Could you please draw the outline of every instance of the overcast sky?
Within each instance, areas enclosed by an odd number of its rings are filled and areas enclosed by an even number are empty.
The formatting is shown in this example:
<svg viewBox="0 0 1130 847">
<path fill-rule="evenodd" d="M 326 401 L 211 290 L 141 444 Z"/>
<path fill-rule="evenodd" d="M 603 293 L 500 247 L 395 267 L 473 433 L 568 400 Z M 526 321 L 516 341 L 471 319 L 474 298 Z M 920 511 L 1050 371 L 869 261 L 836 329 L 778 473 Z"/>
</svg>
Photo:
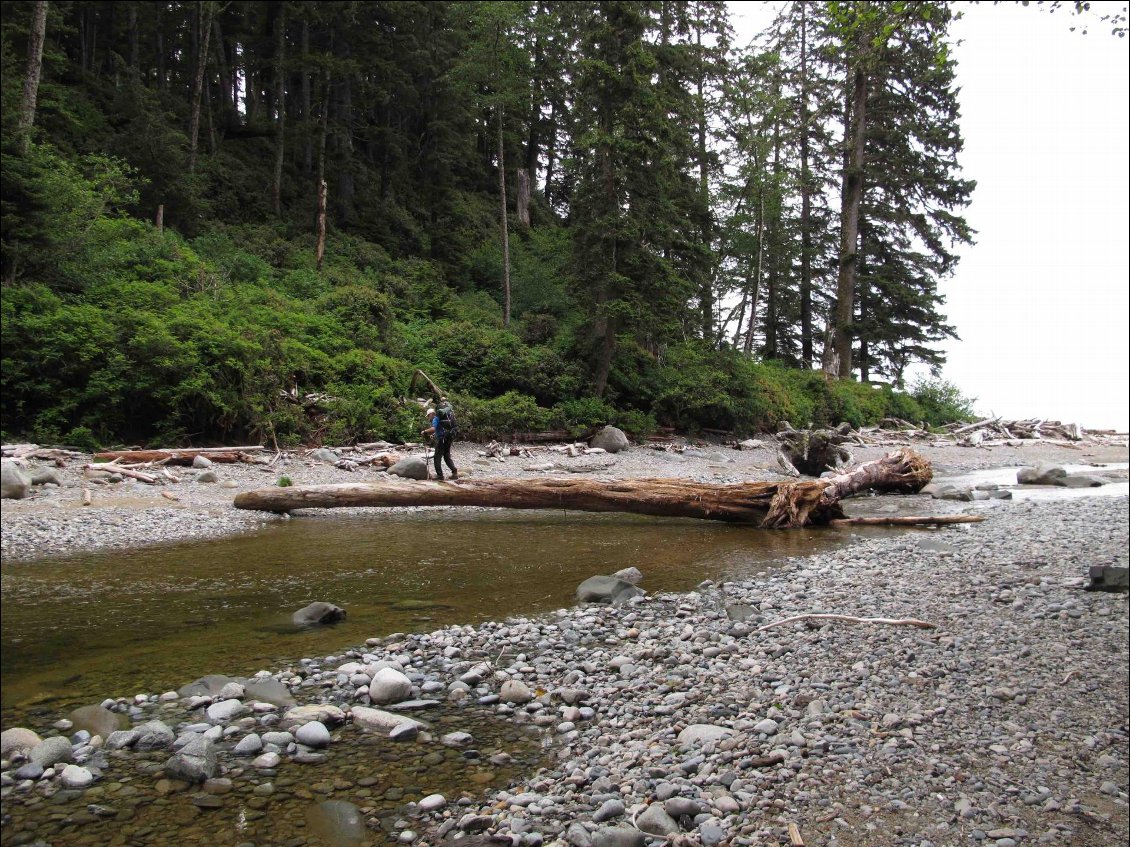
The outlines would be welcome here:
<svg viewBox="0 0 1130 847">
<path fill-rule="evenodd" d="M 1050 14 L 1029 5 L 960 4 L 965 15 L 951 30 L 962 42 L 955 51 L 965 150 L 960 159 L 964 175 L 979 183 L 965 217 L 978 232 L 976 245 L 964 249 L 955 275 L 940 284 L 947 301 L 945 312 L 962 339 L 945 345 L 948 360 L 942 374 L 976 400 L 977 411 L 1013 418 L 1039 417 L 1127 431 L 1130 328 L 1128 298 L 1130 225 L 1128 39 L 1115 38 L 1104 25 L 1091 22 L 1087 36 L 1068 28 L 1081 22 L 1064 11 Z M 733 21 L 742 45 L 771 18 L 770 3 L 731 2 Z"/>
</svg>

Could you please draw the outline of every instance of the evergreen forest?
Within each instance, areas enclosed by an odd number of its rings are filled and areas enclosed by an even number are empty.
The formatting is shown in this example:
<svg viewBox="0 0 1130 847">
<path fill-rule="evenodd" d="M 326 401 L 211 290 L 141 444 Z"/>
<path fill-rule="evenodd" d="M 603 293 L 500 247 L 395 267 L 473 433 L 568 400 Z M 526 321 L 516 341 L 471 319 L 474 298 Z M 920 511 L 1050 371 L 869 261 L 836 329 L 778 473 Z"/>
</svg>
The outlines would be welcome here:
<svg viewBox="0 0 1130 847">
<path fill-rule="evenodd" d="M 404 401 L 416 368 L 450 391 L 466 438 L 611 424 L 639 438 L 659 429 L 753 433 L 779 424 L 872 424 L 887 416 L 936 424 L 970 415 L 969 401 L 939 376 L 941 342 L 956 336 L 945 315 L 942 287 L 974 234 L 962 216 L 975 186 L 961 171 L 962 140 L 950 30 L 957 4 L 938 2 L 791 2 L 753 42 L 735 37 L 727 3 L 710 0 L 489 0 L 485 2 L 218 0 L 3 2 L 2 31 L 2 437 L 73 446 L 258 442 L 285 445 L 410 438 L 420 429 L 419 406 Z M 910 379 L 925 366 L 935 378 Z"/>
</svg>

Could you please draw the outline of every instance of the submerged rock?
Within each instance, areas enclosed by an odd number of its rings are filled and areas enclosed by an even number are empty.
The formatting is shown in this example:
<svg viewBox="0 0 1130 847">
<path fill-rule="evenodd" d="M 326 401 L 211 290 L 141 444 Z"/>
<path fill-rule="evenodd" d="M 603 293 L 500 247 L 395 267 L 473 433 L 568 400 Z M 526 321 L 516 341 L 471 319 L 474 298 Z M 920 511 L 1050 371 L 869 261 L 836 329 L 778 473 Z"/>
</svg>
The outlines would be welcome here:
<svg viewBox="0 0 1130 847">
<path fill-rule="evenodd" d="M 331 624 L 340 622 L 346 618 L 346 611 L 340 607 L 328 602 L 316 601 L 292 614 L 292 622 L 298 626 Z"/>
<path fill-rule="evenodd" d="M 593 576 L 581 583 L 576 590 L 577 602 L 608 603 L 618 605 L 633 597 L 644 595 L 643 591 L 631 583 L 613 576 Z"/>
</svg>

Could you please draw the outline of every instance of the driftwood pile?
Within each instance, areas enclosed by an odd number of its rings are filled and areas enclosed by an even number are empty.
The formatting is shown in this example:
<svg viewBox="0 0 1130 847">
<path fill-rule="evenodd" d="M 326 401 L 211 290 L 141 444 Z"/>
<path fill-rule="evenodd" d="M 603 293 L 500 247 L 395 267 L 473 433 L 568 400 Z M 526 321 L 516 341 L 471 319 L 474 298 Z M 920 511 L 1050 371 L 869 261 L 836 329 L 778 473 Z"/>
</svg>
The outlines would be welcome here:
<svg viewBox="0 0 1130 847">
<path fill-rule="evenodd" d="M 832 432 L 841 432 L 843 438 L 838 444 L 874 447 L 901 447 L 924 443 L 932 447 L 978 447 L 1001 446 L 1020 447 L 1026 444 L 1044 443 L 1077 448 L 1081 442 L 1119 444 L 1125 444 L 1130 435 L 1109 430 L 1084 429 L 1077 424 L 1043 419 L 1005 420 L 999 416 L 967 424 L 954 422 L 936 430 L 930 430 L 897 418 L 885 418 L 878 425 L 853 430 L 843 423 Z M 776 435 L 778 442 L 788 441 L 787 432 L 792 429 L 783 424 L 784 432 Z M 738 450 L 748 443 L 734 440 L 727 443 Z"/>
</svg>

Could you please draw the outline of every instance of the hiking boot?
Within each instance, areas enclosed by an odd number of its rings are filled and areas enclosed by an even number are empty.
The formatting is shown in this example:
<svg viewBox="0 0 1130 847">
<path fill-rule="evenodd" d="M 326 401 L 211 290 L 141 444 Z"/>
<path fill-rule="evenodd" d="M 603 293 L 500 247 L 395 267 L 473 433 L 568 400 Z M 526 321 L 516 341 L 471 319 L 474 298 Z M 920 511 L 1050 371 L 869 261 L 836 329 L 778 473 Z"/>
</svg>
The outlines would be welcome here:
<svg viewBox="0 0 1130 847">
<path fill-rule="evenodd" d="M 452 480 L 457 480 L 459 477 L 458 471 L 452 471 L 451 478 L 452 476 Z"/>
</svg>

